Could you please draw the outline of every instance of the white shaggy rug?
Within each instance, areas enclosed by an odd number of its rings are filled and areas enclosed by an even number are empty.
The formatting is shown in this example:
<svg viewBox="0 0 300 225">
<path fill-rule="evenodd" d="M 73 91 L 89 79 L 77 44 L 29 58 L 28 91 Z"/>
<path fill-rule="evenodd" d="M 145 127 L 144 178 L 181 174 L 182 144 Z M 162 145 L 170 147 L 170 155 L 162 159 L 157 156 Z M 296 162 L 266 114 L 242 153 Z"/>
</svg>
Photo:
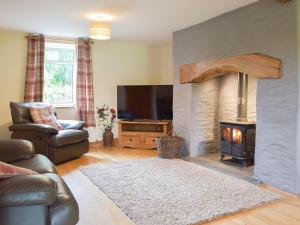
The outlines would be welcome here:
<svg viewBox="0 0 300 225">
<path fill-rule="evenodd" d="M 131 219 L 138 225 L 176 225 L 199 224 L 223 215 L 254 207 L 258 205 L 280 199 L 279 195 L 267 191 L 247 182 L 192 163 L 177 159 L 173 160 L 161 159 L 151 159 L 121 162 L 82 167 L 81 171 L 101 190 Z"/>
</svg>

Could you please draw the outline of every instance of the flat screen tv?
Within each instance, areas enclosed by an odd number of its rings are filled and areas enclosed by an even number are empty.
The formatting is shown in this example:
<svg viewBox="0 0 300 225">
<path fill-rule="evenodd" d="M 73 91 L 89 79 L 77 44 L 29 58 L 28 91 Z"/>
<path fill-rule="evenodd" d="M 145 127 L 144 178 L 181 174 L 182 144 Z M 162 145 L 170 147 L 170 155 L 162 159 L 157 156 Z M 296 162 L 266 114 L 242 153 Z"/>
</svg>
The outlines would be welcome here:
<svg viewBox="0 0 300 225">
<path fill-rule="evenodd" d="M 119 119 L 130 120 L 138 119 L 161 120 L 173 120 L 173 111 L 172 107 L 173 103 L 173 85 L 128 85 L 126 86 L 117 86 L 117 114 Z"/>
</svg>

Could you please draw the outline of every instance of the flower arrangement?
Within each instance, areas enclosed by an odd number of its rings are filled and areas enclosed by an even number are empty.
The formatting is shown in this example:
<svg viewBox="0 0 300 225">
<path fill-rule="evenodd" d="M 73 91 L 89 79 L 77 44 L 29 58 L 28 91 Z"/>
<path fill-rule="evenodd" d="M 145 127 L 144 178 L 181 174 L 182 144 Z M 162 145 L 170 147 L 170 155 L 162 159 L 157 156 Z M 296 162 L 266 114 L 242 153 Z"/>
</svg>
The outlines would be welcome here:
<svg viewBox="0 0 300 225">
<path fill-rule="evenodd" d="M 115 109 L 109 107 L 108 105 L 104 104 L 103 107 L 97 107 L 98 121 L 99 126 L 106 129 L 112 129 L 113 125 L 113 122 L 116 117 L 116 113 Z"/>
</svg>

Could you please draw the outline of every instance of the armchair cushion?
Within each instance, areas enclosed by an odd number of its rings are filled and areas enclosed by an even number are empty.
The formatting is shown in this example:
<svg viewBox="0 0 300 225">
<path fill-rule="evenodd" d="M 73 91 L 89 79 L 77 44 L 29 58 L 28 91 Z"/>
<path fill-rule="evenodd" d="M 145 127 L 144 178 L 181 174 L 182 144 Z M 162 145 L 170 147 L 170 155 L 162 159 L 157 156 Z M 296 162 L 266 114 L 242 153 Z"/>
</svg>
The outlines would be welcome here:
<svg viewBox="0 0 300 225">
<path fill-rule="evenodd" d="M 84 125 L 85 127 L 85 123 L 84 121 L 70 120 L 59 120 L 59 122 L 63 127 L 65 129 L 72 129 L 79 130 L 83 129 Z"/>
<path fill-rule="evenodd" d="M 49 138 L 49 145 L 52 147 L 60 147 L 64 146 L 81 142 L 88 139 L 88 132 L 85 130 L 60 130 L 57 135 L 54 135 Z"/>
<path fill-rule="evenodd" d="M 48 103 L 40 102 L 10 102 L 10 106 L 12 118 L 14 124 L 23 123 L 32 123 L 33 121 L 30 114 L 28 107 L 31 106 L 49 106 L 49 104 Z"/>
<path fill-rule="evenodd" d="M 42 132 L 46 134 L 57 134 L 58 132 L 58 130 L 49 125 L 41 124 L 28 123 L 26 124 L 15 124 L 10 126 L 9 129 L 11 131 L 31 131 Z"/>
<path fill-rule="evenodd" d="M 5 178 L 13 177 L 23 175 L 38 175 L 38 173 L 34 171 L 29 169 L 16 166 L 5 163 L 0 161 L 0 179 Z"/>
<path fill-rule="evenodd" d="M 58 121 L 54 113 L 54 111 L 53 107 L 49 105 L 50 106 L 29 106 L 29 108 L 30 114 L 34 122 L 35 123 L 40 124 L 44 124 L 49 125 L 53 127 L 58 130 L 62 130 L 63 128 L 59 122 Z"/>
<path fill-rule="evenodd" d="M 25 159 L 29 159 L 33 157 L 34 153 L 34 151 L 32 143 L 28 141 L 24 140 L 0 140 L 0 161 L 7 162 L 11 162 Z"/>
<path fill-rule="evenodd" d="M 28 104 L 26 103 L 24 103 L 10 102 L 10 106 L 13 123 L 31 123 L 32 121 L 28 108 Z"/>
<path fill-rule="evenodd" d="M 57 199 L 57 185 L 55 181 L 48 177 L 43 175 L 29 175 L 27 176 L 20 176 L 12 178 L 6 179 L 0 182 L 0 207 L 20 206 L 43 205 L 50 205 L 54 203 Z"/>
</svg>

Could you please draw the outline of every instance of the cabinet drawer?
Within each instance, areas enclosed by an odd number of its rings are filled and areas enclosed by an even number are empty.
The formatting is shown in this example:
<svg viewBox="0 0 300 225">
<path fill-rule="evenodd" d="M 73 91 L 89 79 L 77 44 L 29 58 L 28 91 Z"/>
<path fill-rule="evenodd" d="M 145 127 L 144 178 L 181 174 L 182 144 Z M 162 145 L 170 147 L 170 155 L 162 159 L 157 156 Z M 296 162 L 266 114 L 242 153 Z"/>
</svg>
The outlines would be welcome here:
<svg viewBox="0 0 300 225">
<path fill-rule="evenodd" d="M 144 144 L 150 145 L 148 144 L 155 145 L 156 144 L 156 140 L 155 142 L 156 137 L 144 137 Z"/>
<path fill-rule="evenodd" d="M 122 136 L 121 139 L 122 142 L 125 143 L 137 144 L 141 144 L 141 137 L 137 136 Z"/>
</svg>

